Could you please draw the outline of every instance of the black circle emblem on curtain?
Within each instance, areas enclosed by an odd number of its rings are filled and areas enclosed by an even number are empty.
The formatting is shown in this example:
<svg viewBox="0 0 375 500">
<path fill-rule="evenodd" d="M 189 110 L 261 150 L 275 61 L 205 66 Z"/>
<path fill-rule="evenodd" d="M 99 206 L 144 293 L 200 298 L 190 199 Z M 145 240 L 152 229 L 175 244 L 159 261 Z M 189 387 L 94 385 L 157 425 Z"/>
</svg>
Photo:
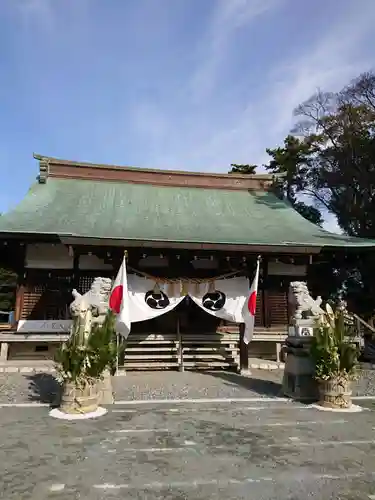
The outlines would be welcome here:
<svg viewBox="0 0 375 500">
<path fill-rule="evenodd" d="M 223 308 L 225 304 L 226 300 L 226 297 L 224 293 L 216 290 L 216 291 L 205 294 L 202 300 L 203 307 L 204 307 L 209 310 L 213 311 L 217 311 Z"/>
<path fill-rule="evenodd" d="M 170 303 L 169 299 L 166 294 L 161 291 L 157 291 L 151 290 L 145 293 L 145 301 L 148 306 L 153 309 L 163 309 L 167 307 Z"/>
</svg>

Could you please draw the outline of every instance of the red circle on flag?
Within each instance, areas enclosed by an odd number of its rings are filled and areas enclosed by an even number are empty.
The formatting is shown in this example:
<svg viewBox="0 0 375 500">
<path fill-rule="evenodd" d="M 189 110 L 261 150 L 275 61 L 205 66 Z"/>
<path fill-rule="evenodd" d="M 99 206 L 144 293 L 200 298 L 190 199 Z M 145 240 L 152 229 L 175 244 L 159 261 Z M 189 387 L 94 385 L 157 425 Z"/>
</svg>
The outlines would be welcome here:
<svg viewBox="0 0 375 500">
<path fill-rule="evenodd" d="M 123 296 L 123 285 L 119 285 L 115 287 L 111 293 L 109 300 L 109 308 L 114 312 L 119 315 Z"/>
<path fill-rule="evenodd" d="M 254 316 L 255 316 L 256 308 L 257 292 L 255 291 L 253 291 L 250 296 L 248 300 L 248 309 L 251 315 Z"/>
</svg>

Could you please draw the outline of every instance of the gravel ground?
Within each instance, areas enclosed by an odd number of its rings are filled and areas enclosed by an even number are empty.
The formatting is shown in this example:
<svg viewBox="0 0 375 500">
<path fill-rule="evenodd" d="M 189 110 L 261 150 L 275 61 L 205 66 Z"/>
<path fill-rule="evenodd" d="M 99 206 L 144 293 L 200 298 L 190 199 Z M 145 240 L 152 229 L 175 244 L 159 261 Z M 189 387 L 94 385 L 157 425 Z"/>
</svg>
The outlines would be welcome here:
<svg viewBox="0 0 375 500">
<path fill-rule="evenodd" d="M 375 370 L 374 365 L 370 365 L 364 364 L 360 374 L 360 379 L 353 383 L 353 395 L 360 396 L 375 396 Z"/>
<path fill-rule="evenodd" d="M 130 372 L 123 376 L 113 378 L 113 384 L 116 400 L 175 399 L 216 398 L 242 398 L 282 396 L 281 385 L 283 372 L 279 370 L 268 371 L 260 370 L 252 370 L 252 377 L 244 377 L 231 372 L 216 371 L 212 372 L 189 372 L 181 373 L 170 371 L 148 372 Z M 33 374 L 11 373 L 0 373 L 0 403 L 15 403 L 38 402 L 51 404 L 57 400 L 60 389 L 53 375 L 40 373 Z M 366 365 L 359 380 L 353 384 L 353 396 L 375 396 L 375 370 Z"/>
<path fill-rule="evenodd" d="M 123 377 L 115 377 L 113 385 L 117 400 L 152 399 L 170 399 L 225 398 L 268 397 L 281 396 L 281 384 L 282 372 L 277 373 L 260 370 L 252 370 L 252 377 L 245 377 L 232 372 L 218 371 L 208 371 L 176 373 L 163 371 L 143 373 L 132 372 Z"/>
<path fill-rule="evenodd" d="M 282 387 L 283 370 L 266 371 L 262 370 L 252 370 L 251 377 L 244 377 L 232 372 L 217 371 L 211 372 L 191 372 L 179 373 L 162 371 L 158 372 L 147 372 L 143 373 L 131 372 L 124 377 L 114 377 L 113 385 L 117 400 L 154 399 L 171 399 L 176 398 L 180 399 L 201 398 L 239 398 L 283 396 Z M 366 369 L 361 371 L 361 377 L 352 384 L 353 396 L 375 396 L 375 369 Z"/>
<path fill-rule="evenodd" d="M 54 402 L 60 393 L 60 387 L 53 374 L 47 373 L 24 374 L 18 373 L 0 373 L 0 404 L 5 403 L 28 403 L 33 402 L 46 403 L 50 404 Z"/>
<path fill-rule="evenodd" d="M 106 415 L 96 419 L 72 422 L 50 418 L 47 408 L 0 408 L 0 497 L 9 500 L 118 500 L 123 499 L 156 500 L 225 500 L 230 499 L 295 500 L 314 499 L 367 500 L 375 494 L 375 461 L 373 432 L 374 408 L 366 401 L 369 411 L 342 414 L 324 412 L 292 402 L 245 403 L 157 405 L 149 404 L 111 407 Z"/>
</svg>

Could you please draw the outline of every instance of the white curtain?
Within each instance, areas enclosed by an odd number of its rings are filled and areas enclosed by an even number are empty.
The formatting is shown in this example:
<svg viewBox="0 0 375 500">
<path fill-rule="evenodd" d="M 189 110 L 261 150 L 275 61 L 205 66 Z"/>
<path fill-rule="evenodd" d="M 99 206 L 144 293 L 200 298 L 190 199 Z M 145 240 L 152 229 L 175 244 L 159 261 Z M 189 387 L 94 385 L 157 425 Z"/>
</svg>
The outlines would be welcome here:
<svg viewBox="0 0 375 500">
<path fill-rule="evenodd" d="M 171 311 L 184 299 L 184 296 L 180 296 L 180 284 L 175 284 L 161 283 L 155 288 L 156 282 L 152 280 L 132 274 L 128 275 L 128 287 L 130 315 L 131 323 L 139 322 L 149 320 Z"/>
<path fill-rule="evenodd" d="M 249 294 L 249 282 L 247 278 L 243 277 L 231 278 L 198 284 L 191 283 L 185 284 L 183 293 L 181 293 L 181 284 L 160 283 L 156 286 L 156 281 L 133 274 L 128 274 L 128 281 L 129 308 L 131 323 L 149 320 L 170 312 L 188 295 L 202 310 L 216 317 L 229 321 L 238 323 L 243 322 L 243 309 Z"/>
<path fill-rule="evenodd" d="M 244 277 L 238 277 L 219 280 L 210 283 L 194 284 L 189 284 L 188 291 L 191 298 L 194 302 L 206 312 L 212 315 L 225 320 L 238 323 L 243 322 L 243 309 L 249 293 L 249 280 Z"/>
</svg>

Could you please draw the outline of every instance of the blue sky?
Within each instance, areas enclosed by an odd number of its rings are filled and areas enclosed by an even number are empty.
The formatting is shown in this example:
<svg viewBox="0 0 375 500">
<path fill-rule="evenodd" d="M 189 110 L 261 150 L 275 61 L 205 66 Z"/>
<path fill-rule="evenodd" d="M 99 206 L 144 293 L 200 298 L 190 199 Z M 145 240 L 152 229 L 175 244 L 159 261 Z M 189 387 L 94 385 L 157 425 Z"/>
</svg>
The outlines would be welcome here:
<svg viewBox="0 0 375 500">
<path fill-rule="evenodd" d="M 0 0 L 0 57 L 1 81 L 0 161 L 2 177 L 0 196 L 0 211 L 6 211 L 21 199 L 37 175 L 37 165 L 32 153 L 84 161 L 162 168 L 227 172 L 230 163 L 261 163 L 267 159 L 265 148 L 280 144 L 293 125 L 293 108 L 319 88 L 335 91 L 362 71 L 375 67 L 375 0 L 369 0 L 93 0 Z"/>
</svg>

